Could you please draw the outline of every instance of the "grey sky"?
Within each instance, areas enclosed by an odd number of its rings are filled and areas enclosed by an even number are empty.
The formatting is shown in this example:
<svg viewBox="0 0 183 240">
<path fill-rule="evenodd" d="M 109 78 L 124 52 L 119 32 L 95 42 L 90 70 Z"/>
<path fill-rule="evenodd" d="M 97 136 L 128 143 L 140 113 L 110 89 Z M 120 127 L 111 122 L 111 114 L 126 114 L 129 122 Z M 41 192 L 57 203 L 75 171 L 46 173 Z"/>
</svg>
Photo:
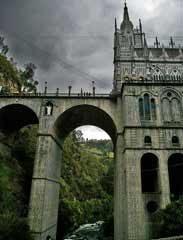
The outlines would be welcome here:
<svg viewBox="0 0 183 240">
<path fill-rule="evenodd" d="M 39 80 L 41 89 L 44 82 L 48 80 L 49 90 L 54 91 L 58 86 L 62 92 L 67 91 L 68 85 L 73 85 L 73 91 L 78 92 L 81 87 L 88 91 L 91 87 L 92 75 L 96 80 L 96 85 L 98 92 L 109 92 L 112 86 L 113 68 L 113 42 L 114 18 L 117 17 L 118 23 L 118 27 L 121 22 L 123 14 L 123 1 L 119 0 L 30 0 L 0 0 L 0 31 L 5 37 L 10 47 L 10 55 L 13 55 L 17 61 L 22 64 L 31 61 L 37 65 L 37 76 Z M 138 24 L 138 18 L 142 19 L 144 31 L 151 35 L 176 35 L 178 36 L 183 35 L 182 31 L 183 13 L 183 0 L 129 0 L 128 4 L 130 16 L 135 26 Z M 88 73 L 91 77 L 83 73 L 82 72 Z"/>
<path fill-rule="evenodd" d="M 43 89 L 44 82 L 48 80 L 49 91 L 52 92 L 59 86 L 61 92 L 66 92 L 69 85 L 73 85 L 73 92 L 79 92 L 81 87 L 87 91 L 91 90 L 91 83 L 94 77 L 96 84 L 97 92 L 110 92 L 112 87 L 113 69 L 113 44 L 114 18 L 117 17 L 119 27 L 122 20 L 124 2 L 120 0 L 23 0 L 0 0 L 0 31 L 5 37 L 10 49 L 9 55 L 14 57 L 18 63 L 22 64 L 32 62 L 36 64 L 37 68 L 37 77 L 40 83 L 40 89 Z M 169 36 L 183 36 L 183 0 L 127 0 L 130 15 L 135 27 L 138 23 L 138 19 L 141 18 L 143 24 L 143 28 L 149 37 L 157 35 L 164 39 L 165 44 Z M 95 130 L 85 127 L 85 136 L 88 137 Z M 97 129 L 95 135 L 99 134 L 104 137 L 106 137 Z M 153 43 L 154 39 L 150 38 L 149 42 Z"/>
</svg>

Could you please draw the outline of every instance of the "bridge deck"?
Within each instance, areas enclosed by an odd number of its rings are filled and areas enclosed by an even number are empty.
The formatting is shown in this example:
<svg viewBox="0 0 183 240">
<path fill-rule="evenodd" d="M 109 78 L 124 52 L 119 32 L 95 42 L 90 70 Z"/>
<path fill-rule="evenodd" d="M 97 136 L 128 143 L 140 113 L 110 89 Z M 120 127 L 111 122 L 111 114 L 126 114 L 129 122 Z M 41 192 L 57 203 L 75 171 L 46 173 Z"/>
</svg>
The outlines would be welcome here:
<svg viewBox="0 0 183 240">
<path fill-rule="evenodd" d="M 20 93 L 7 93 L 5 94 L 0 94 L 0 98 L 12 98 L 16 97 L 21 98 L 54 98 L 107 98 L 107 99 L 111 98 L 111 95 L 109 94 L 96 94 L 94 95 L 90 94 L 80 95 L 82 94 L 73 93 L 69 95 L 68 93 Z"/>
</svg>

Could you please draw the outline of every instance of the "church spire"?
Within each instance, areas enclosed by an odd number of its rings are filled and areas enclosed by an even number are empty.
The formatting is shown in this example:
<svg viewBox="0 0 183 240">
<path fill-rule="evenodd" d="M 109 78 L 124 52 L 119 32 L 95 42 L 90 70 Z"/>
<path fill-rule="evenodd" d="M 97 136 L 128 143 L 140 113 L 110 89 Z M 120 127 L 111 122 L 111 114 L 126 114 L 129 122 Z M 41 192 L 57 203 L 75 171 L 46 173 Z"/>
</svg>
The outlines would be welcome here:
<svg viewBox="0 0 183 240">
<path fill-rule="evenodd" d="M 124 30 L 128 28 L 128 30 L 132 31 L 133 29 L 133 25 L 131 21 L 130 22 L 130 17 L 129 16 L 127 4 L 126 0 L 125 0 L 124 5 L 124 11 L 123 20 L 121 24 L 121 30 Z"/>
<path fill-rule="evenodd" d="M 123 20 L 125 21 L 129 21 L 129 16 L 127 4 L 126 0 L 125 1 L 124 6 L 125 4 L 124 9 L 124 15 Z"/>
</svg>

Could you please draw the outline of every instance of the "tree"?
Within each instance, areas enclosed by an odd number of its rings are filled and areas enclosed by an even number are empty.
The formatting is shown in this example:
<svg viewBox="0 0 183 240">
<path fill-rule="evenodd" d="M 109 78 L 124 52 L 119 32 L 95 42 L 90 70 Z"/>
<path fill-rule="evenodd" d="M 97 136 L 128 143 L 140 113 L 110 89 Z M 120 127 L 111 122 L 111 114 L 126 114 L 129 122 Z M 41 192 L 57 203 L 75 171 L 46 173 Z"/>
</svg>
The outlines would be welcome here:
<svg viewBox="0 0 183 240">
<path fill-rule="evenodd" d="M 30 63 L 25 65 L 25 69 L 22 71 L 20 71 L 21 83 L 21 92 L 26 92 L 30 93 L 33 92 L 35 93 L 37 89 L 38 81 L 35 81 L 34 78 L 36 67 L 33 63 Z"/>
<path fill-rule="evenodd" d="M 14 63 L 13 58 L 8 59 L 6 55 L 9 49 L 7 45 L 4 42 L 4 38 L 0 36 L 0 47 L 1 51 L 0 56 L 0 74 L 1 94 L 5 94 L 10 92 L 27 93 L 35 93 L 37 89 L 38 81 L 34 80 L 36 67 L 33 63 L 30 63 L 26 64 L 24 68 L 20 68 L 20 69 L 17 68 L 17 64 Z"/>
<path fill-rule="evenodd" d="M 157 237 L 167 237 L 183 235 L 183 198 L 178 199 L 180 200 L 175 201 L 170 204 L 164 209 L 159 211 L 155 216 L 156 226 L 158 226 L 159 230 L 159 236 Z"/>
<path fill-rule="evenodd" d="M 101 220 L 112 222 L 113 216 L 113 191 L 106 191 L 103 186 L 104 182 L 102 179 L 110 179 L 110 181 L 106 182 L 111 189 L 113 185 L 113 175 L 112 171 L 113 159 L 107 159 L 108 154 L 106 154 L 107 146 L 101 146 L 109 143 L 107 142 L 102 142 L 98 141 L 99 145 L 96 140 L 92 142 L 92 148 L 90 143 L 84 141 L 81 131 L 73 131 L 67 138 L 64 144 L 63 149 L 64 149 L 62 162 L 60 186 L 61 184 L 59 211 L 58 234 L 57 238 L 61 240 L 64 235 L 73 230 L 82 224 L 95 222 Z M 112 178 L 108 176 L 108 173 L 112 174 Z M 110 144 L 109 146 L 109 152 L 110 150 Z"/>
<path fill-rule="evenodd" d="M 12 156 L 6 155 L 0 152 L 0 228 L 0 240 L 22 240 L 28 240 L 32 239 L 30 235 L 29 229 L 26 221 L 30 191 L 34 159 L 35 155 L 37 131 L 36 127 L 27 127 L 19 131 L 16 141 L 12 149 Z M 9 49 L 7 45 L 5 45 L 3 37 L 0 37 L 0 94 L 17 93 L 21 93 L 21 91 L 30 92 L 35 92 L 38 83 L 34 80 L 34 73 L 36 68 L 33 63 L 25 65 L 25 69 L 18 69 L 12 58 L 8 59 L 6 55 Z"/>
</svg>

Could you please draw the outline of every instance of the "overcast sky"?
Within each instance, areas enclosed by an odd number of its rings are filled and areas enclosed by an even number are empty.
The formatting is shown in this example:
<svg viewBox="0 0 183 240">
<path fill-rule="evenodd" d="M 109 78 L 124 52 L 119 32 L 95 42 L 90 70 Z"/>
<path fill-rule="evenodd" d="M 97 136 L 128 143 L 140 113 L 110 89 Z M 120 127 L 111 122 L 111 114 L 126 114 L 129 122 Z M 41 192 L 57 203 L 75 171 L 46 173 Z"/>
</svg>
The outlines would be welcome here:
<svg viewBox="0 0 183 240">
<path fill-rule="evenodd" d="M 113 67 L 113 46 L 114 18 L 117 17 L 119 27 L 122 20 L 124 3 L 122 0 L 0 0 L 0 32 L 5 38 L 10 48 L 9 55 L 14 57 L 19 64 L 24 64 L 30 62 L 36 63 L 37 69 L 37 77 L 40 83 L 40 89 L 42 89 L 45 81 L 48 82 L 49 91 L 52 92 L 59 86 L 61 92 L 67 92 L 67 87 L 72 84 L 74 92 L 79 92 L 81 87 L 87 91 L 91 91 L 91 83 L 95 78 L 97 92 L 110 92 L 112 87 Z M 157 35 L 166 43 L 168 36 L 183 36 L 183 0 L 127 0 L 129 13 L 135 27 L 138 23 L 138 19 L 141 18 L 143 25 L 143 29 L 149 37 Z M 152 42 L 151 38 L 148 42 Z"/>
</svg>

